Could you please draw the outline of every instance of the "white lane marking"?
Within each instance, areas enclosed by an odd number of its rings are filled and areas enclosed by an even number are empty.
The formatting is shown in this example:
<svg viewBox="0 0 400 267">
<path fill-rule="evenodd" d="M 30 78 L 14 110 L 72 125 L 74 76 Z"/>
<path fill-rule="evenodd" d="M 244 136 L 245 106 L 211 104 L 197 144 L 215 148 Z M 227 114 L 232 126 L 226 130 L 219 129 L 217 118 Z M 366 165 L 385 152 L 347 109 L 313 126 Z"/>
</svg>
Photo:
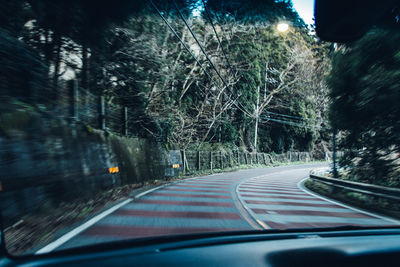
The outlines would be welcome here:
<svg viewBox="0 0 400 267">
<path fill-rule="evenodd" d="M 137 195 L 133 198 L 126 199 L 126 200 L 114 206 L 94 217 L 88 221 L 72 230 L 51 243 L 42 248 L 38 250 L 35 254 L 41 254 L 48 253 L 65 243 L 83 231 L 89 228 L 102 219 L 133 200 L 133 199 L 137 199 L 146 195 L 165 186 L 166 185 L 162 185 L 148 190 L 141 193 Z"/>
<path fill-rule="evenodd" d="M 328 215 L 310 215 L 300 216 L 295 214 L 289 215 L 263 213 L 258 215 L 261 220 L 265 220 L 284 223 L 284 224 L 297 223 L 324 223 L 347 224 L 361 224 L 370 226 L 374 225 L 375 226 L 382 226 L 384 221 L 382 219 L 373 217 L 365 218 L 343 217 Z M 359 214 L 354 212 L 353 212 L 353 214 Z M 298 220 L 301 218 L 301 221 Z"/>
<path fill-rule="evenodd" d="M 279 197 L 271 197 L 267 194 L 261 195 L 243 195 L 242 193 L 242 198 L 246 200 L 253 201 L 275 202 L 281 202 L 288 203 L 290 206 L 290 203 L 303 204 L 304 204 L 304 206 L 316 204 L 325 204 L 326 206 L 326 201 L 319 199 L 313 198 L 315 199 L 298 200 L 300 199 L 290 199 Z"/>
<path fill-rule="evenodd" d="M 354 211 L 341 207 L 335 208 L 324 208 L 326 207 L 321 208 L 312 206 L 303 206 L 283 205 L 278 205 L 252 204 L 247 204 L 249 208 L 254 209 L 275 210 L 282 211 L 286 210 L 293 211 L 293 210 L 298 211 L 296 210 L 305 211 L 314 211 L 333 212 L 355 213 L 354 212 Z"/>
<path fill-rule="evenodd" d="M 261 229 L 271 229 L 266 224 L 257 219 L 255 215 L 251 210 L 251 209 L 246 206 L 241 197 L 238 189 L 241 183 L 240 183 L 236 186 L 235 191 L 232 195 L 234 200 L 235 200 L 235 197 L 238 199 L 241 206 L 240 208 L 238 205 L 236 205 L 237 201 L 234 201 L 234 202 L 239 211 L 243 210 L 241 208 L 241 207 L 244 208 L 245 210 L 251 218 L 252 219 L 261 226 Z M 260 228 L 249 220 L 248 219 L 246 215 L 241 212 L 242 215 L 251 226 L 257 230 Z"/>
<path fill-rule="evenodd" d="M 270 197 L 282 198 L 284 199 L 288 197 L 292 197 L 294 199 L 302 199 L 315 200 L 315 197 L 314 197 L 307 194 L 298 195 L 300 194 L 294 195 L 289 193 L 266 193 L 261 191 L 259 192 L 247 192 L 244 190 L 239 189 L 239 193 L 244 194 L 249 194 L 251 193 L 252 195 L 265 196 L 266 194 Z"/>
<path fill-rule="evenodd" d="M 137 199 L 142 197 L 152 192 L 162 188 L 187 181 L 195 179 L 199 177 L 193 177 L 189 178 L 183 179 L 182 180 L 170 183 L 153 188 L 143 192 L 116 205 L 94 217 L 88 221 L 65 234 L 56 240 L 52 242 L 35 252 L 35 254 L 41 254 L 48 253 L 52 251 L 58 247 L 62 245 L 85 230 L 92 226 L 96 223 L 102 219 L 133 200 L 133 199 Z"/>
<path fill-rule="evenodd" d="M 95 224 L 102 219 L 133 200 L 133 199 L 137 199 L 152 192 L 169 185 L 181 182 L 183 181 L 176 181 L 178 182 L 168 183 L 148 190 L 143 192 L 116 205 L 103 212 L 86 222 L 70 231 L 54 241 L 48 244 L 42 248 L 35 252 L 35 254 L 41 254 L 48 253 L 52 251 L 65 243 L 82 232 Z M 196 178 L 194 177 L 193 178 L 189 178 L 182 180 L 190 180 Z"/>
<path fill-rule="evenodd" d="M 299 169 L 274 172 L 269 174 L 262 175 L 254 177 L 250 177 L 244 180 L 237 185 L 235 191 L 238 199 L 241 205 L 248 213 L 252 218 L 255 221 L 264 229 L 273 229 L 265 223 L 258 219 L 254 212 L 246 205 L 239 191 L 239 187 L 243 184 L 251 180 L 254 180 L 259 179 L 263 177 L 266 178 L 270 176 L 276 175 L 280 175 L 283 173 L 297 171 L 305 170 L 309 170 L 309 168 L 299 168 Z"/>
<path fill-rule="evenodd" d="M 60 246 L 74 237 L 83 231 L 87 229 L 102 219 L 118 209 L 123 206 L 132 201 L 132 199 L 130 198 L 114 206 L 94 217 L 88 221 L 81 225 L 54 241 L 42 248 L 38 250 L 35 254 L 41 254 L 50 252 Z"/>
<path fill-rule="evenodd" d="M 395 224 L 400 224 L 400 221 L 392 218 L 380 215 L 366 211 L 350 206 L 347 205 L 342 203 L 328 198 L 320 195 L 311 191 L 304 186 L 305 181 L 310 177 L 305 177 L 307 178 L 302 179 L 297 185 L 300 189 L 309 194 L 316 197 L 324 200 L 331 203 L 344 207 L 348 209 L 374 217 L 384 220 L 388 221 Z"/>
<path fill-rule="evenodd" d="M 252 193 L 262 193 L 267 194 L 271 193 L 276 194 L 289 194 L 293 196 L 299 196 L 297 197 L 306 196 L 308 195 L 303 192 L 299 191 L 290 192 L 292 191 L 274 190 L 266 190 L 250 189 L 242 187 L 241 186 L 240 191 L 243 193 L 241 194 Z M 256 192 L 247 192 L 243 190 L 249 190 L 254 191 L 259 190 Z"/>
<path fill-rule="evenodd" d="M 145 195 L 157 190 L 162 188 L 166 186 L 167 185 L 163 185 L 156 187 L 149 190 L 143 192 L 135 196 L 134 199 L 137 199 Z"/>
</svg>

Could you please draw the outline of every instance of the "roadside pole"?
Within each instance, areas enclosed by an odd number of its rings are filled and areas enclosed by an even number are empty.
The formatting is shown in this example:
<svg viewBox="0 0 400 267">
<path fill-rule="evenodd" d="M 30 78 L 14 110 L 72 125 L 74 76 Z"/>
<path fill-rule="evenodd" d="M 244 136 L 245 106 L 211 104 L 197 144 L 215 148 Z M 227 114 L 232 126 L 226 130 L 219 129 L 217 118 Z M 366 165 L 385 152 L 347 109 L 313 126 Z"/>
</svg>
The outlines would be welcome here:
<svg viewBox="0 0 400 267">
<path fill-rule="evenodd" d="M 332 159 L 333 157 L 333 177 L 336 178 L 338 177 L 337 165 L 336 150 L 336 135 L 337 131 L 335 126 L 333 129 L 332 141 L 333 151 Z"/>
<path fill-rule="evenodd" d="M 254 142 L 254 146 L 255 152 L 257 152 L 257 148 L 258 130 L 259 112 L 259 94 L 260 88 L 258 85 L 257 90 L 257 100 L 255 110 L 255 127 Z"/>
</svg>

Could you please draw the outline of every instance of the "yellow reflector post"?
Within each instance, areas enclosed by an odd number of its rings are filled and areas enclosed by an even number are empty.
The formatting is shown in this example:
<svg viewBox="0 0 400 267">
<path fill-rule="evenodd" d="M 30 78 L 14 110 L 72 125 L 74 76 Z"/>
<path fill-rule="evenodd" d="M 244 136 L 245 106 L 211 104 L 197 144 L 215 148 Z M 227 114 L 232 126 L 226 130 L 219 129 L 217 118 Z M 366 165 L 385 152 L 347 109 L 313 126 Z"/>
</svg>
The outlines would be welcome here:
<svg viewBox="0 0 400 267">
<path fill-rule="evenodd" d="M 119 171 L 119 167 L 113 167 L 109 168 L 109 173 L 118 173 Z"/>
</svg>

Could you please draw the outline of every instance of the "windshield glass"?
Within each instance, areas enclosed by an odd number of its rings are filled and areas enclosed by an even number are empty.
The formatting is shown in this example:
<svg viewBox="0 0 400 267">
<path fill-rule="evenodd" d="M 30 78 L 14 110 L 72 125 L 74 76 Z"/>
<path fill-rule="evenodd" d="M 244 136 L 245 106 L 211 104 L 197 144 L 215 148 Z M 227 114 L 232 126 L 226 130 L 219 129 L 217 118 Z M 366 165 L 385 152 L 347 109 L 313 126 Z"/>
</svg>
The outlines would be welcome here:
<svg viewBox="0 0 400 267">
<path fill-rule="evenodd" d="M 0 204 L 3 244 L 11 255 L 38 254 L 120 240 L 204 233 L 278 229 L 329 228 L 341 226 L 379 227 L 398 225 L 400 214 L 399 146 L 400 142 L 400 104 L 400 33 L 387 25 L 398 26 L 397 8 L 386 14 L 383 24 L 375 27 L 358 41 L 346 44 L 321 42 L 313 30 L 313 0 L 266 0 L 262 1 L 196 0 L 103 1 L 81 0 L 18 0 L 0 2 Z"/>
</svg>

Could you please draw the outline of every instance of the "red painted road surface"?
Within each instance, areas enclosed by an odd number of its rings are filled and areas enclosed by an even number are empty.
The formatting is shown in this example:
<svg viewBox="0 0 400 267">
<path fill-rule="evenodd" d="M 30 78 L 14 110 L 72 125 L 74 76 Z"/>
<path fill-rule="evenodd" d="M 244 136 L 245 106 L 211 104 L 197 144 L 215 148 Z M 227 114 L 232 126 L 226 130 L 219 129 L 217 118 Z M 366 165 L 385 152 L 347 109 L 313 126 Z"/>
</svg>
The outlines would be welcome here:
<svg viewBox="0 0 400 267">
<path fill-rule="evenodd" d="M 193 178 L 174 183 L 154 191 L 121 207 L 92 226 L 58 247 L 60 249 L 117 240 L 156 236 L 228 231 L 300 228 L 331 227 L 346 225 L 379 226 L 392 225 L 395 221 L 372 214 L 365 213 L 329 201 L 315 196 L 304 190 L 299 183 L 306 177 L 311 169 L 322 166 L 313 165 L 309 164 L 274 168 L 261 168 Z"/>
</svg>

